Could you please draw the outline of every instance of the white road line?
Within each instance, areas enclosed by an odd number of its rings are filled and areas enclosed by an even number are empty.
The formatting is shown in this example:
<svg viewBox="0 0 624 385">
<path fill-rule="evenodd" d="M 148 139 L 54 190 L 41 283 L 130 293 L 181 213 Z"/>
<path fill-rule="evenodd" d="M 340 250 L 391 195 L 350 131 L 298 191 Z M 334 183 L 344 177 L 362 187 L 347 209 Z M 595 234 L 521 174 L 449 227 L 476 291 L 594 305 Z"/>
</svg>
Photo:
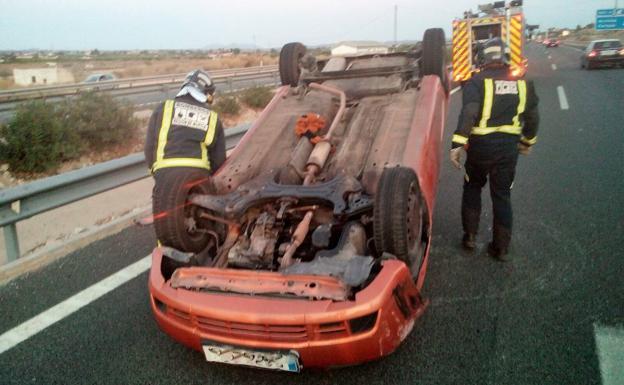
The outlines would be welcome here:
<svg viewBox="0 0 624 385">
<path fill-rule="evenodd" d="M 566 96 L 563 86 L 558 86 L 557 88 L 558 98 L 559 96 L 560 108 L 563 110 L 568 110 L 569 108 L 568 102 Z"/>
<path fill-rule="evenodd" d="M 557 70 L 557 68 L 556 64 L 552 63 L 551 66 L 553 70 Z"/>
<path fill-rule="evenodd" d="M 605 327 L 594 324 L 594 330 L 597 352 L 599 360 L 602 382 L 603 385 L 611 385 L 622 384 L 622 379 L 624 379 L 624 352 L 624 329 L 621 328 Z"/>
<path fill-rule="evenodd" d="M 151 262 L 151 254 L 104 279 L 45 311 L 27 321 L 0 335 L 0 354 L 1 354 L 80 309 L 143 273 L 149 269 Z"/>
<path fill-rule="evenodd" d="M 451 96 L 452 95 L 459 91 L 462 88 L 458 86 L 459 87 L 457 87 L 450 91 Z"/>
</svg>

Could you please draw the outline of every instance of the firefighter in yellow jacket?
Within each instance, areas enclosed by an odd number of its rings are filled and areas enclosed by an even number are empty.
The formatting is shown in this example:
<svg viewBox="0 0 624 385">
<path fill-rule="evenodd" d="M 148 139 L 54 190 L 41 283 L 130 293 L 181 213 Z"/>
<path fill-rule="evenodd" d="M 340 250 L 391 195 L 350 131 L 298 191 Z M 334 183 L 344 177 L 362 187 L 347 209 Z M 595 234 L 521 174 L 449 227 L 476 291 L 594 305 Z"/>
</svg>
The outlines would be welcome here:
<svg viewBox="0 0 624 385">
<path fill-rule="evenodd" d="M 463 85 L 463 103 L 456 131 L 453 136 L 450 157 L 453 164 L 459 169 L 462 153 L 467 152 L 462 202 L 462 222 L 464 233 L 462 244 L 465 249 L 474 251 L 481 212 L 481 191 L 489 178 L 490 191 L 493 207 L 493 234 L 492 241 L 488 246 L 488 255 L 500 260 L 506 260 L 511 239 L 512 224 L 511 189 L 514 179 L 518 154 L 529 155 L 532 145 L 536 143 L 539 120 L 538 111 L 538 100 L 532 81 L 512 78 L 505 60 L 505 45 L 499 37 L 487 41 L 480 51 L 481 70 Z"/>
<path fill-rule="evenodd" d="M 208 193 L 212 191 L 211 176 L 225 160 L 225 141 L 224 130 L 217 113 L 209 108 L 215 91 L 215 86 L 209 74 L 201 70 L 195 70 L 187 75 L 180 90 L 174 99 L 165 101 L 154 110 L 148 125 L 145 147 L 145 156 L 146 162 L 155 180 L 155 184 L 152 197 L 155 229 L 159 241 L 164 245 L 176 248 L 186 252 L 202 250 L 206 245 L 208 236 L 195 231 L 197 218 L 192 215 L 191 208 L 185 201 L 190 193 Z"/>
</svg>

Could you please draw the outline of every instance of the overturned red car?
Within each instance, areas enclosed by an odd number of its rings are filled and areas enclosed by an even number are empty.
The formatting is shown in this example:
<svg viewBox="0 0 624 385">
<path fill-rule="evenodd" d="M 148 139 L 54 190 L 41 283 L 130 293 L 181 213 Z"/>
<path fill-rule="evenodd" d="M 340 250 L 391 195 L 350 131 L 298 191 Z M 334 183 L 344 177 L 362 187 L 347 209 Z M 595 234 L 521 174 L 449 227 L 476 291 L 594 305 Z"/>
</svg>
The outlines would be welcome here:
<svg viewBox="0 0 624 385">
<path fill-rule="evenodd" d="M 149 285 L 152 310 L 160 327 L 176 340 L 203 353 L 207 361 L 297 372 L 304 367 L 327 367 L 358 364 L 392 353 L 407 336 L 428 304 L 421 294 L 429 258 L 434 201 L 439 173 L 440 151 L 448 99 L 448 81 L 445 62 L 445 39 L 442 29 L 429 29 L 422 42 L 412 51 L 316 60 L 301 43 L 285 44 L 280 55 L 281 88 L 223 165 L 208 182 L 188 181 L 178 195 L 181 200 L 167 209 L 154 203 L 156 233 L 163 244 L 153 251 Z"/>
</svg>

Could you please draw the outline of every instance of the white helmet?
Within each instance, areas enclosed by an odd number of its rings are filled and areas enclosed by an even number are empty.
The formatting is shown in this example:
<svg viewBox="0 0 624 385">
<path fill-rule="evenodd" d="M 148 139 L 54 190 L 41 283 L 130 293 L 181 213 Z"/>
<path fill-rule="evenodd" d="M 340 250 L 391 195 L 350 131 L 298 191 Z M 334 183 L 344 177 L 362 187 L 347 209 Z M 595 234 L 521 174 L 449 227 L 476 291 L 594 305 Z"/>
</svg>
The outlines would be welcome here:
<svg viewBox="0 0 624 385">
<path fill-rule="evenodd" d="M 190 72 L 186 77 L 180 90 L 176 96 L 177 97 L 183 96 L 188 94 L 201 103 L 206 103 L 208 99 L 209 95 L 213 95 L 216 89 L 216 88 L 209 74 L 202 70 L 198 69 Z"/>
</svg>

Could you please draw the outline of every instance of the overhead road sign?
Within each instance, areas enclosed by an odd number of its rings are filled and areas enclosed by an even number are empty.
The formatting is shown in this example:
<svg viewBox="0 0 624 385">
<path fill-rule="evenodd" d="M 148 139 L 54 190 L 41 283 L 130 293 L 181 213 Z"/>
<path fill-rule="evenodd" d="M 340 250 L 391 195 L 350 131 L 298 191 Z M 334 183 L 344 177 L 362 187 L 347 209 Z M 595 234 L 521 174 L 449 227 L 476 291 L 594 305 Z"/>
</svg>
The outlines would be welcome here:
<svg viewBox="0 0 624 385">
<path fill-rule="evenodd" d="M 595 30 L 624 30 L 624 8 L 613 8 L 611 9 L 603 9 L 597 10 L 596 15 Z"/>
</svg>

